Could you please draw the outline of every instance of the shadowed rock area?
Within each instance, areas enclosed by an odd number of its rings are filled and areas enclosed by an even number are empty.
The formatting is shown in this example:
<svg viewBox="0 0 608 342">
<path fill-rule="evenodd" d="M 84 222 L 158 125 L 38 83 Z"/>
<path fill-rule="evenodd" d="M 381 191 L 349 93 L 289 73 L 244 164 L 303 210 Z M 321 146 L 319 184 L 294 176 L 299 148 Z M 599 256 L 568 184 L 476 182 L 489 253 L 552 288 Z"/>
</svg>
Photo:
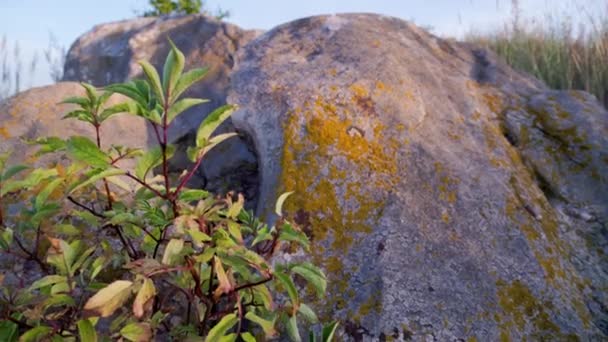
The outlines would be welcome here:
<svg viewBox="0 0 608 342">
<path fill-rule="evenodd" d="M 608 336 L 607 264 L 608 148 L 608 113 L 587 93 L 550 91 L 537 80 L 511 70 L 492 54 L 468 45 L 440 39 L 402 20 L 377 15 L 350 14 L 307 18 L 285 24 L 262 35 L 241 50 L 233 76 L 229 100 L 242 108 L 233 117 L 234 126 L 252 136 L 260 163 L 261 185 L 258 213 L 270 217 L 275 199 L 284 191 L 296 191 L 286 205 L 291 215 L 309 230 L 313 243 L 314 261 L 324 267 L 330 277 L 328 295 L 315 306 L 326 316 L 341 319 L 346 341 L 401 339 L 435 341 L 558 340 L 602 340 Z"/>
</svg>

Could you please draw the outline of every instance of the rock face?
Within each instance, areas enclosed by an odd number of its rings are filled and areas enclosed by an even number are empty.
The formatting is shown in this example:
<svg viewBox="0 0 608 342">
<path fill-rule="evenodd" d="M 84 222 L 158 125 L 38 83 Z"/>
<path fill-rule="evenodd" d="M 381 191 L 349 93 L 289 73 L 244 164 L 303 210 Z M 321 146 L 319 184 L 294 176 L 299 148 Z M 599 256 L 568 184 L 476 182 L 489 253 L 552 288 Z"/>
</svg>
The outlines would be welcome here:
<svg viewBox="0 0 608 342">
<path fill-rule="evenodd" d="M 589 95 L 578 92 L 553 92 L 534 79 L 518 74 L 500 62 L 493 55 L 470 46 L 441 40 L 404 21 L 380 15 L 317 16 L 282 25 L 257 38 L 241 51 L 233 76 L 229 101 L 242 107 L 232 118 L 235 126 L 251 135 L 259 158 L 262 183 L 258 211 L 268 216 L 280 192 L 295 191 L 286 208 L 312 234 L 314 259 L 329 273 L 329 294 L 316 305 L 326 316 L 340 318 L 346 340 L 408 339 L 433 341 L 562 340 L 602 340 L 608 336 L 608 263 L 606 259 L 608 230 L 608 113 Z"/>
<path fill-rule="evenodd" d="M 193 134 L 200 123 L 213 109 L 225 104 L 229 83 L 229 75 L 234 64 L 237 50 L 260 33 L 256 30 L 243 30 L 233 25 L 202 15 L 141 18 L 99 25 L 79 38 L 71 47 L 67 57 L 64 72 L 64 80 L 89 82 L 97 86 L 103 86 L 143 76 L 138 61 L 149 60 L 156 68 L 161 70 L 170 47 L 168 38 L 172 39 L 176 45 L 186 56 L 186 69 L 202 67 L 209 67 L 209 72 L 204 80 L 191 88 L 184 96 L 210 99 L 209 103 L 191 109 L 180 115 L 173 123 L 169 135 L 169 139 L 182 145 L 193 144 Z M 198 183 L 212 190 L 223 192 L 229 190 L 227 186 L 236 175 L 246 183 L 236 188 L 253 196 L 258 183 L 251 171 L 256 169 L 255 156 L 244 139 L 236 138 L 225 143 L 222 150 L 213 151 L 206 157 L 205 165 L 200 169 Z M 184 152 L 173 160 L 175 169 L 180 171 L 189 165 Z M 231 123 L 222 129 L 233 130 Z"/>
<path fill-rule="evenodd" d="M 26 144 L 24 140 L 32 140 L 38 138 L 53 136 L 64 138 L 80 135 L 95 139 L 95 133 L 91 125 L 74 119 L 62 120 L 63 116 L 70 111 L 76 109 L 74 105 L 59 104 L 61 101 L 69 97 L 78 96 L 85 96 L 85 91 L 78 83 L 70 82 L 62 82 L 57 84 L 33 89 L 23 92 L 0 103 L 0 153 L 9 151 L 13 151 L 8 164 L 28 162 L 33 162 L 32 156 L 37 147 Z M 143 119 L 130 115 L 116 115 L 103 124 L 101 128 L 101 137 L 102 147 L 107 147 L 112 144 L 129 146 L 135 148 L 145 148 L 148 144 L 148 129 Z M 108 100 L 107 105 L 117 104 L 126 99 L 116 95 Z M 49 158 L 44 158 L 38 162 L 45 162 Z"/>
</svg>

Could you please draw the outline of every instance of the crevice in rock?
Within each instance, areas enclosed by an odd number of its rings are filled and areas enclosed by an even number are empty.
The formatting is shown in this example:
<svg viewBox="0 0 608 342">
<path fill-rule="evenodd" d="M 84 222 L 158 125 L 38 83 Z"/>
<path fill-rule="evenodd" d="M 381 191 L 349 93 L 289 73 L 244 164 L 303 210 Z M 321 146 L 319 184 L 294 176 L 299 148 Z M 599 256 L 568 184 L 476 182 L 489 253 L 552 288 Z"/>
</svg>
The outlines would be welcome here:
<svg viewBox="0 0 608 342">
<path fill-rule="evenodd" d="M 253 146 L 252 139 L 245 132 L 238 132 L 239 136 L 230 139 L 217 146 L 204 157 L 200 167 L 188 183 L 189 188 L 206 190 L 221 196 L 232 192 L 236 194 L 242 193 L 246 200 L 245 208 L 249 210 L 256 210 L 259 196 L 260 179 L 257 154 Z M 177 140 L 175 144 L 177 148 L 174 156 L 170 161 L 170 170 L 174 176 L 179 176 L 183 170 L 191 167 L 192 163 L 186 156 L 187 147 L 195 145 L 195 133 L 190 133 Z"/>
</svg>

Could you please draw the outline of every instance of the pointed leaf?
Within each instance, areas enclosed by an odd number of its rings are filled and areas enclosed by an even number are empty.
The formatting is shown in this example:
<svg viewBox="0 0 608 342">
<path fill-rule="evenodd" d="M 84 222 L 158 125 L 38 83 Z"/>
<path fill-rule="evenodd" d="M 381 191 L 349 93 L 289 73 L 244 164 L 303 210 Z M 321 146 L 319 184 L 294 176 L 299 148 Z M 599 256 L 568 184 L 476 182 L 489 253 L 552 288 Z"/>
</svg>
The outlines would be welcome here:
<svg viewBox="0 0 608 342">
<path fill-rule="evenodd" d="M 329 342 L 333 341 L 333 339 L 339 323 L 338 321 L 335 321 L 323 327 L 322 334 L 322 342 Z"/>
<path fill-rule="evenodd" d="M 75 104 L 80 106 L 84 109 L 86 110 L 90 110 L 91 108 L 91 104 L 90 100 L 84 97 L 70 97 L 61 101 L 60 104 Z"/>
<path fill-rule="evenodd" d="M 307 305 L 303 303 L 300 303 L 300 305 L 297 312 L 303 315 L 309 323 L 314 324 L 318 323 L 319 322 L 317 317 L 313 310 Z"/>
<path fill-rule="evenodd" d="M 225 105 L 218 108 L 208 115 L 203 121 L 199 127 L 197 131 L 196 142 L 196 146 L 200 147 L 206 145 L 209 140 L 211 135 L 223 122 L 229 118 L 234 111 L 235 111 L 236 107 L 231 105 Z"/>
<path fill-rule="evenodd" d="M 149 278 L 145 278 L 141 288 L 137 294 L 135 299 L 133 303 L 133 312 L 135 317 L 139 319 L 142 318 L 146 310 L 145 311 L 146 306 L 150 305 L 153 299 L 156 294 L 156 290 L 153 281 Z"/>
<path fill-rule="evenodd" d="M 275 320 L 267 320 L 261 317 L 260 317 L 253 312 L 251 311 L 250 311 L 246 313 L 245 318 L 254 323 L 260 326 L 263 330 L 266 336 L 266 338 L 272 337 L 276 335 L 275 324 Z"/>
<path fill-rule="evenodd" d="M 75 159 L 96 168 L 103 168 L 110 165 L 110 158 L 98 148 L 96 144 L 88 138 L 83 136 L 72 136 L 67 143 L 67 149 L 69 154 Z"/>
<path fill-rule="evenodd" d="M 172 93 L 172 99 L 176 99 L 186 90 L 193 84 L 203 79 L 207 73 L 209 69 L 207 68 L 200 68 L 196 69 L 193 69 L 185 73 L 180 77 L 175 86 Z"/>
<path fill-rule="evenodd" d="M 276 214 L 280 216 L 283 216 L 282 212 L 282 208 L 285 201 L 290 195 L 294 193 L 293 191 L 291 192 L 287 192 L 282 194 L 279 198 L 276 203 L 275 210 Z"/>
<path fill-rule="evenodd" d="M 214 293 L 214 296 L 217 300 L 223 293 L 230 293 L 234 288 L 234 287 L 227 274 L 223 267 L 221 260 L 216 256 L 214 256 L 214 262 L 215 270 L 219 284 L 217 288 Z"/>
<path fill-rule="evenodd" d="M 129 113 L 131 110 L 131 105 L 128 103 L 121 103 L 105 109 L 99 115 L 99 123 L 101 123 L 110 117 L 116 114 L 123 113 Z"/>
<path fill-rule="evenodd" d="M 145 180 L 148 173 L 154 168 L 162 163 L 162 153 L 161 148 L 158 146 L 148 151 L 142 156 L 139 159 L 137 165 L 135 169 L 135 176 L 141 180 Z M 167 145 L 167 160 L 173 155 L 175 151 L 175 147 L 172 145 Z"/>
<path fill-rule="evenodd" d="M 147 90 L 143 94 L 140 89 L 136 86 L 134 82 L 130 82 L 128 83 L 114 84 L 106 87 L 105 90 L 115 93 L 121 94 L 132 99 L 139 104 L 143 106 L 147 106 Z"/>
<path fill-rule="evenodd" d="M 62 178 L 57 178 L 52 181 L 45 186 L 38 194 L 35 199 L 35 207 L 36 209 L 40 209 L 54 190 L 65 180 Z"/>
<path fill-rule="evenodd" d="M 149 83 L 154 91 L 158 100 L 162 103 L 165 99 L 161 83 L 160 78 L 156 69 L 149 62 L 145 61 L 140 61 L 139 63 L 143 69 L 144 72 L 147 78 Z"/>
<path fill-rule="evenodd" d="M 69 192 L 72 193 L 79 189 L 80 189 L 86 186 L 94 183 L 104 178 L 114 176 L 127 174 L 125 170 L 114 168 L 105 170 L 101 169 L 92 170 L 94 171 L 90 175 L 89 173 L 89 178 L 80 183 L 75 184 L 75 186 Z"/>
<path fill-rule="evenodd" d="M 19 340 L 21 342 L 33 342 L 44 341 L 44 338 L 49 336 L 53 331 L 53 329 L 49 327 L 45 326 L 38 326 L 29 330 L 20 337 Z"/>
<path fill-rule="evenodd" d="M 226 332 L 232 328 L 238 321 L 236 314 L 232 313 L 223 317 L 209 332 L 206 338 L 205 337 L 205 342 L 214 342 L 226 334 Z"/>
<path fill-rule="evenodd" d="M 81 82 L 81 86 L 85 88 L 90 104 L 91 102 L 91 107 L 93 107 L 97 102 L 98 101 L 97 90 L 93 85 L 87 83 Z"/>
<path fill-rule="evenodd" d="M 85 342 L 96 342 L 97 340 L 97 335 L 95 330 L 90 320 L 86 319 L 83 319 L 78 321 L 77 325 L 80 339 L 80 341 Z"/>
<path fill-rule="evenodd" d="M 122 306 L 129 298 L 131 294 L 132 282 L 124 280 L 119 280 L 112 283 L 98 292 L 88 300 L 84 307 L 84 310 L 92 311 L 102 317 L 107 317 L 113 314 L 115 310 Z"/>
<path fill-rule="evenodd" d="M 93 115 L 90 111 L 86 110 L 76 110 L 69 112 L 62 117 L 62 119 L 65 119 L 74 118 L 81 121 L 87 122 L 92 124 L 95 123 L 95 119 Z"/>
<path fill-rule="evenodd" d="M 296 288 L 290 276 L 281 272 L 275 272 L 274 275 L 275 277 L 287 291 L 293 306 L 293 310 L 292 315 L 298 310 L 299 304 L 299 296 Z"/>
<path fill-rule="evenodd" d="M 250 333 L 248 332 L 244 332 L 246 333 L 241 333 L 240 336 L 243 340 L 243 341 L 248 342 L 256 342 L 256 340 L 254 336 Z"/>
<path fill-rule="evenodd" d="M 189 98 L 185 98 L 178 101 L 172 105 L 168 112 L 167 122 L 170 122 L 176 117 L 183 112 L 194 106 L 204 103 L 209 102 L 209 100 L 203 99 Z"/>
<path fill-rule="evenodd" d="M 325 274 L 317 267 L 310 263 L 302 263 L 302 264 L 295 266 L 291 268 L 292 272 L 293 272 L 301 276 L 314 286 L 316 290 L 318 296 L 321 297 L 325 294 L 327 284 L 327 280 Z"/>
<path fill-rule="evenodd" d="M 29 167 L 25 165 L 15 165 L 11 167 L 9 167 L 6 171 L 5 169 L 4 175 L 0 174 L 0 182 L 5 181 L 6 181 L 15 175 L 27 169 L 29 169 Z"/>
<path fill-rule="evenodd" d="M 37 289 L 55 284 L 61 282 L 67 282 L 67 278 L 66 276 L 56 275 L 48 275 L 36 281 L 29 287 L 29 291 L 32 291 Z"/>
<path fill-rule="evenodd" d="M 130 341 L 137 342 L 146 342 L 151 341 L 152 337 L 152 331 L 151 327 L 149 323 L 131 323 L 126 326 L 120 330 L 121 336 Z"/>
<path fill-rule="evenodd" d="M 301 342 L 301 339 L 297 323 L 297 318 L 295 314 L 293 315 L 287 319 L 286 326 L 287 331 L 288 335 L 292 341 L 297 342 Z"/>
<path fill-rule="evenodd" d="M 163 89 L 166 94 L 171 94 L 175 86 L 183 71 L 185 62 L 185 58 L 183 53 L 177 48 L 173 42 L 169 38 L 171 49 L 165 61 L 163 72 Z M 172 97 L 173 100 L 177 99 L 176 97 Z"/>
<path fill-rule="evenodd" d="M 184 245 L 184 240 L 180 239 L 171 239 L 167 245 L 165 249 L 162 261 L 163 264 L 169 265 L 173 265 L 173 263 L 177 260 L 175 260 L 182 250 Z"/>
<path fill-rule="evenodd" d="M 14 342 L 17 341 L 18 335 L 18 325 L 15 323 L 7 320 L 3 320 L 1 321 L 0 322 L 0 341 Z"/>
</svg>

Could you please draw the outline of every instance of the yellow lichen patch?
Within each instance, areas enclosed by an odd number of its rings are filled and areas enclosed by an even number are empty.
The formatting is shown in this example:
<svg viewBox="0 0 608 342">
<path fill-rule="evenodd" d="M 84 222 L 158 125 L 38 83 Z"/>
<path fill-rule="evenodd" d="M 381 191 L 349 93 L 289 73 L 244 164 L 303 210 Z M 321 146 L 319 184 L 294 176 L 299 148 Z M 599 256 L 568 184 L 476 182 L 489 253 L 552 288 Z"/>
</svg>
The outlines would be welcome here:
<svg viewBox="0 0 608 342">
<path fill-rule="evenodd" d="M 358 108 L 361 97 L 367 97 L 368 93 L 364 87 L 356 85 L 351 87 L 354 102 L 335 106 L 334 102 L 319 98 L 307 102 L 300 108 L 290 113 L 284 123 L 284 139 L 279 192 L 292 191 L 296 193 L 286 204 L 285 211 L 293 213 L 302 210 L 309 214 L 312 231 L 313 253 L 314 261 L 323 266 L 331 277 L 328 290 L 330 302 L 323 305 L 328 313 L 336 309 L 344 309 L 351 301 L 349 295 L 350 277 L 357 269 L 346 269 L 341 261 L 363 234 L 371 232 L 382 212 L 389 192 L 395 187 L 401 176 L 397 166 L 401 138 L 394 127 L 386 127 L 374 117 L 349 113 L 345 108 Z"/>
<path fill-rule="evenodd" d="M 441 219 L 445 224 L 449 224 L 450 222 L 450 217 L 448 213 L 444 211 L 441 215 Z"/>
<path fill-rule="evenodd" d="M 559 327 L 551 321 L 550 316 L 546 313 L 545 308 L 552 306 L 550 302 L 540 302 L 525 285 L 518 280 L 514 280 L 511 284 L 507 284 L 501 281 L 497 281 L 499 304 L 504 313 L 505 319 L 502 320 L 502 331 L 507 334 L 513 327 L 521 332 L 528 328 L 535 333 L 539 333 L 545 336 L 561 336 Z"/>
<path fill-rule="evenodd" d="M 350 86 L 350 90 L 356 97 L 363 98 L 369 97 L 369 94 L 366 88 L 363 86 L 359 84 L 354 84 Z"/>
<path fill-rule="evenodd" d="M 1 136 L 6 139 L 12 138 L 8 131 L 4 126 L 0 126 L 0 136 Z"/>
</svg>

